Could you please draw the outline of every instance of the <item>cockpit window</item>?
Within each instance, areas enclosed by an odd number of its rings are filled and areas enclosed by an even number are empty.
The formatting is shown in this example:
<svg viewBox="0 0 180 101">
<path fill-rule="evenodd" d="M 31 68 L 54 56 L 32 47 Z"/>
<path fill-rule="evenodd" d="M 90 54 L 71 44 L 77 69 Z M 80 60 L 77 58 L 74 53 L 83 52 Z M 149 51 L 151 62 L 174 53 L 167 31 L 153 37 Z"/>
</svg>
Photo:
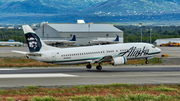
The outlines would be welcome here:
<svg viewBox="0 0 180 101">
<path fill-rule="evenodd" d="M 155 46 L 152 46 L 152 48 L 155 48 Z"/>
</svg>

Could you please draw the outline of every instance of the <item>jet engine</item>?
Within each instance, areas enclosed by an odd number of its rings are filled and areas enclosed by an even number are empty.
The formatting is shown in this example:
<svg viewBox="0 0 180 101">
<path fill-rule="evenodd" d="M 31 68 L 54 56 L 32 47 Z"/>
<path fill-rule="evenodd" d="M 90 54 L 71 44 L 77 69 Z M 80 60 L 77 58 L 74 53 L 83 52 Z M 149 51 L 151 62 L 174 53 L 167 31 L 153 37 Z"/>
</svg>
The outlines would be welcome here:
<svg viewBox="0 0 180 101">
<path fill-rule="evenodd" d="M 117 57 L 112 59 L 114 60 L 110 62 L 112 63 L 110 64 L 115 65 L 120 65 L 128 63 L 127 62 L 127 61 L 126 57 Z"/>
</svg>

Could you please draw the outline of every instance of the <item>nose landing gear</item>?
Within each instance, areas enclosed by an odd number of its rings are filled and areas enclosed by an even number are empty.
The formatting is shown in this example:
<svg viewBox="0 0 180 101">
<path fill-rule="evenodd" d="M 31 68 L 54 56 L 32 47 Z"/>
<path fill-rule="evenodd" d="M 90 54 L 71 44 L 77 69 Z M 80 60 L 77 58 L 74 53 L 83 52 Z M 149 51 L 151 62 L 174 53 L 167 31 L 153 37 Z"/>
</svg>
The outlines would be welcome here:
<svg viewBox="0 0 180 101">
<path fill-rule="evenodd" d="M 148 58 L 147 57 L 145 63 L 148 64 L 149 64 Z"/>
</svg>

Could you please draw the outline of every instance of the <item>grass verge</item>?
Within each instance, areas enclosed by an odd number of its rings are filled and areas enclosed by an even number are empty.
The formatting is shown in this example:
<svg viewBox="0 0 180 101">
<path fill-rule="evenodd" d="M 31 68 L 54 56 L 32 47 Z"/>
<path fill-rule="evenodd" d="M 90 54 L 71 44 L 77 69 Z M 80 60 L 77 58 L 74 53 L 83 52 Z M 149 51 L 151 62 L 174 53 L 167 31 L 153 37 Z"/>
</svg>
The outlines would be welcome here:
<svg viewBox="0 0 180 101">
<path fill-rule="evenodd" d="M 24 87 L 21 89 L 12 89 L 0 90 L 0 101 L 50 101 L 121 101 L 119 100 L 128 101 L 135 101 L 133 100 L 140 101 L 147 101 L 145 100 L 152 101 L 159 101 L 168 100 L 168 101 L 172 100 L 179 101 L 180 99 L 180 86 L 179 84 L 169 85 L 145 85 L 125 84 L 121 84 L 115 83 L 117 84 L 101 85 L 90 85 L 78 86 L 76 85 L 72 87 L 65 87 L 59 88 L 61 87 L 51 88 L 43 88 L 39 86 L 30 86 Z"/>
</svg>

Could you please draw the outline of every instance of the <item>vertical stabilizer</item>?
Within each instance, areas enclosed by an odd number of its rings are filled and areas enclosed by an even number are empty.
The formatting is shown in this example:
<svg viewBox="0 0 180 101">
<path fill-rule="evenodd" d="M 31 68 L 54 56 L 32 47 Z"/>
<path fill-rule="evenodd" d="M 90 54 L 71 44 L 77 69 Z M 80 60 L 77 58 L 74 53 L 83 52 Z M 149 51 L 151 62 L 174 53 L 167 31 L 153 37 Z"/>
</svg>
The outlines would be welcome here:
<svg viewBox="0 0 180 101">
<path fill-rule="evenodd" d="M 71 40 L 68 41 L 76 41 L 76 36 L 74 34 L 73 37 Z"/>
<path fill-rule="evenodd" d="M 116 39 L 113 41 L 119 41 L 119 36 L 117 35 Z"/>
<path fill-rule="evenodd" d="M 40 51 L 48 49 L 49 45 L 48 47 L 36 34 L 29 25 L 24 25 L 22 26 L 26 39 L 29 49 L 30 52 L 40 52 Z"/>
</svg>

